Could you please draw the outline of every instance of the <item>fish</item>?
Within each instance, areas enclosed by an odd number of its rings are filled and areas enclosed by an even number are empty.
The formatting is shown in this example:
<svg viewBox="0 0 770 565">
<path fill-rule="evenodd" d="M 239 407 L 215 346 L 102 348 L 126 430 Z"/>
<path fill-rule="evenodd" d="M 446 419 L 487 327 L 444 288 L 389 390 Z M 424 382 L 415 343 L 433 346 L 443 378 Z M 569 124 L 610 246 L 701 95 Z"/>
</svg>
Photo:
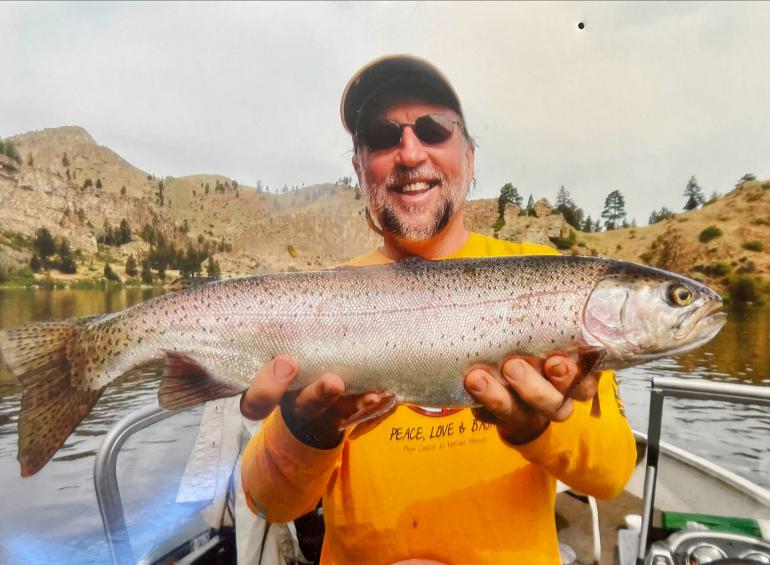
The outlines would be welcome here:
<svg viewBox="0 0 770 565">
<path fill-rule="evenodd" d="M 209 400 L 243 393 L 259 370 L 277 355 L 295 356 L 301 369 L 291 388 L 298 389 L 327 371 L 341 375 L 348 393 L 383 391 L 388 402 L 377 413 L 358 415 L 359 422 L 374 418 L 402 403 L 450 408 L 475 405 L 462 383 L 467 367 L 478 364 L 498 366 L 509 356 L 543 359 L 555 353 L 570 356 L 580 364 L 581 373 L 622 368 L 693 349 L 713 338 L 725 322 L 721 296 L 705 285 L 681 275 L 638 264 L 595 257 L 546 255 L 444 260 L 413 259 L 387 265 L 269 274 L 214 282 L 166 294 L 113 314 L 35 323 L 0 331 L 0 353 L 23 388 L 18 428 L 21 475 L 28 476 L 42 468 L 92 408 L 107 385 L 120 376 L 154 362 L 165 364 L 157 395 L 160 407 L 178 411 Z"/>
</svg>

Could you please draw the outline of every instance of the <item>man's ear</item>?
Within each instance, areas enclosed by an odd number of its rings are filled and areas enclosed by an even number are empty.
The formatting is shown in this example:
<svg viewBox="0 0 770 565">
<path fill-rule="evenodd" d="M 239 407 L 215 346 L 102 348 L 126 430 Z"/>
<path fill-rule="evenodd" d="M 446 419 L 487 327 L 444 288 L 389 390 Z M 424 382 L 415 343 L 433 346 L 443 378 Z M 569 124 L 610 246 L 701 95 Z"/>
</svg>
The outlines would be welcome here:
<svg viewBox="0 0 770 565">
<path fill-rule="evenodd" d="M 467 183 L 469 186 L 471 181 L 474 177 L 475 169 L 475 145 L 472 141 L 467 141 L 466 145 L 465 157 L 466 161 Z"/>
<path fill-rule="evenodd" d="M 355 151 L 352 157 L 352 164 L 353 166 L 359 181 L 359 185 L 361 185 L 362 176 L 361 173 L 361 162 L 360 157 L 357 151 Z"/>
</svg>

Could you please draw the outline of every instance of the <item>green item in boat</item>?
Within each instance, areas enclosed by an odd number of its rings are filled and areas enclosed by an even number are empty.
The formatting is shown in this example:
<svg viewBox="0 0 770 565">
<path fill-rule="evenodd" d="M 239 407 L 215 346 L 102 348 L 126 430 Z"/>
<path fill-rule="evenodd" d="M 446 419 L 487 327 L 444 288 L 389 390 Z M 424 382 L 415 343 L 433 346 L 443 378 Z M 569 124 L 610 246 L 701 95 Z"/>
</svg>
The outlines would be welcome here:
<svg viewBox="0 0 770 565">
<path fill-rule="evenodd" d="M 723 516 L 689 513 L 664 511 L 662 514 L 662 524 L 664 528 L 678 530 L 685 528 L 688 522 L 696 522 L 704 525 L 713 530 L 724 531 L 748 535 L 760 538 L 762 537 L 761 530 L 757 521 L 753 519 Z"/>
</svg>

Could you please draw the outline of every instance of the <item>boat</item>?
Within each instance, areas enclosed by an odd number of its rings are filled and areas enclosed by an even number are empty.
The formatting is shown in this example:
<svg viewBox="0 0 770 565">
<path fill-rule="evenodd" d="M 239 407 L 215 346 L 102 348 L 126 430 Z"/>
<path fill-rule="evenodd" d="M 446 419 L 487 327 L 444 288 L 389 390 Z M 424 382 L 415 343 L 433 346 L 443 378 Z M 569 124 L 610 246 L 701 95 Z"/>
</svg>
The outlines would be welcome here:
<svg viewBox="0 0 770 565">
<path fill-rule="evenodd" d="M 611 501 L 598 501 L 561 485 L 556 500 L 556 520 L 563 565 L 592 563 L 626 565 L 733 565 L 770 564 L 770 491 L 702 457 L 660 440 L 665 398 L 681 398 L 722 401 L 770 406 L 770 388 L 668 377 L 652 377 L 650 397 L 650 415 L 647 433 L 634 431 L 639 455 L 635 471 L 623 493 Z M 177 563 L 236 563 L 233 527 L 212 528 L 201 516 L 199 505 L 175 502 L 175 491 L 184 466 L 184 441 L 178 463 L 158 462 L 163 471 L 159 481 L 173 488 L 158 488 L 151 508 L 142 513 L 126 506 L 119 482 L 118 457 L 133 435 L 148 429 L 163 447 L 161 427 L 175 419 L 179 420 L 172 428 L 176 438 L 180 429 L 195 431 L 200 411 L 169 412 L 152 405 L 134 412 L 117 423 L 105 437 L 95 459 L 94 482 L 103 525 L 115 565 Z M 135 535 L 130 524 L 155 515 L 163 516 L 163 526 L 152 526 Z M 321 537 L 317 535 L 309 542 L 320 547 Z"/>
</svg>

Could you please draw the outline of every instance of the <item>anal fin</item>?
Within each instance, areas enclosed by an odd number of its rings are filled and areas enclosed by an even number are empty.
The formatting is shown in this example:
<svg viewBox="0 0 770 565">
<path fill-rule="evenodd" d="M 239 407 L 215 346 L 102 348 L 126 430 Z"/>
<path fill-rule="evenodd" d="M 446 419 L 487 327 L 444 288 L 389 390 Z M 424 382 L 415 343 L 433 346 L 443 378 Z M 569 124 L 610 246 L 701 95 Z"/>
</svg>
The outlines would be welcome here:
<svg viewBox="0 0 770 565">
<path fill-rule="evenodd" d="M 165 367 L 158 394 L 159 405 L 165 410 L 179 410 L 191 407 L 214 399 L 237 395 L 246 390 L 247 386 L 224 382 L 215 378 L 195 360 L 187 354 L 176 351 L 165 350 Z"/>
</svg>

